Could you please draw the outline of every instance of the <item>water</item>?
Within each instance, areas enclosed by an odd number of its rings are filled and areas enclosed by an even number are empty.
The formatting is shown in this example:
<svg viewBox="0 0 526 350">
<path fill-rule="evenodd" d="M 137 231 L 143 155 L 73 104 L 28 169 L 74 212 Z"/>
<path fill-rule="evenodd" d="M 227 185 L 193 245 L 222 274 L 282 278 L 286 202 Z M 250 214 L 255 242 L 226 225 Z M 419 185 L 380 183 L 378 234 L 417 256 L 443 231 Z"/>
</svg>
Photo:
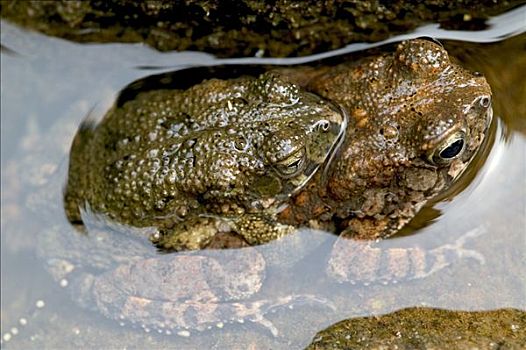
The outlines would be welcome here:
<svg viewBox="0 0 526 350">
<path fill-rule="evenodd" d="M 486 264 L 465 260 L 426 279 L 397 285 L 350 286 L 331 283 L 324 276 L 295 272 L 271 275 L 266 286 L 257 297 L 262 298 L 276 292 L 285 295 L 299 291 L 327 298 L 334 307 L 301 304 L 292 310 L 286 308 L 268 316 L 281 334 L 276 338 L 262 327 L 247 324 L 227 325 L 207 332 L 167 336 L 128 327 L 106 319 L 96 311 L 87 311 L 72 301 L 67 289 L 54 282 L 44 268 L 42 260 L 35 256 L 35 237 L 51 223 L 64 223 L 64 218 L 59 215 L 44 222 L 20 199 L 27 197 L 28 182 L 46 181 L 46 173 L 54 169 L 14 169 L 12 163 L 51 143 L 55 145 L 41 154 L 51 163 L 63 166 L 70 141 L 80 123 L 87 114 L 100 117 L 112 104 L 118 91 L 134 80 L 153 74 L 194 65 L 253 63 L 293 64 L 323 57 L 272 60 L 254 59 L 219 60 L 202 53 L 159 53 L 141 45 L 79 45 L 21 30 L 2 21 L 1 43 L 4 47 L 1 58 L 1 151 L 2 179 L 1 314 L 3 347 L 18 348 L 302 348 L 308 344 L 316 332 L 344 318 L 387 313 L 404 307 L 424 305 L 455 310 L 487 310 L 510 307 L 526 310 L 526 137 L 526 88 L 523 81 L 526 64 L 524 25 L 526 14 L 524 7 L 493 21 L 496 26 L 480 33 L 444 32 L 430 25 L 404 38 L 426 35 L 461 41 L 445 41 L 446 48 L 466 66 L 484 73 L 493 89 L 495 118 L 490 144 L 456 186 L 443 196 L 442 200 L 423 210 L 413 225 L 419 228 L 416 233 L 382 242 L 383 246 L 403 246 L 417 244 L 431 247 L 450 242 L 474 228 L 484 233 L 466 244 L 484 255 Z M 305 258 L 302 266 L 306 271 L 324 263 L 322 255 Z M 303 231 L 303 240 L 320 240 L 320 233 Z M 359 44 L 324 55 L 328 56 L 363 48 Z M 326 248 L 334 237 L 323 237 Z M 58 203 L 48 203 L 50 208 Z"/>
</svg>

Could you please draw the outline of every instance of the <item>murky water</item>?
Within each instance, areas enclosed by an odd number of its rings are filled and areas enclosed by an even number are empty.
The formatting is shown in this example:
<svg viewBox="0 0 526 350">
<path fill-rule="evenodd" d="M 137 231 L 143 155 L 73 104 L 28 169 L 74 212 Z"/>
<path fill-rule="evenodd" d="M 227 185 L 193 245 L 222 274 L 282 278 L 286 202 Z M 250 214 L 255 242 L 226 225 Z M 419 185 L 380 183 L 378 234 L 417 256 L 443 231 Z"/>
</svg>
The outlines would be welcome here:
<svg viewBox="0 0 526 350">
<path fill-rule="evenodd" d="M 428 35 L 465 41 L 445 41 L 446 48 L 466 66 L 484 73 L 493 89 L 495 120 L 489 144 L 457 186 L 444 195 L 442 200 L 423 210 L 413 223 L 416 232 L 382 242 L 382 246 L 405 246 L 417 244 L 431 247 L 451 242 L 470 230 L 477 229 L 483 234 L 468 241 L 467 246 L 483 254 L 486 264 L 466 259 L 426 279 L 394 285 L 353 286 L 336 284 L 310 271 L 325 262 L 325 254 L 307 255 L 296 270 L 270 276 L 258 298 L 277 294 L 308 293 L 327 299 L 328 305 L 299 305 L 293 308 L 279 309 L 268 317 L 279 331 L 279 337 L 274 337 L 263 327 L 249 323 L 220 325 L 214 329 L 200 333 L 168 335 L 120 325 L 101 316 L 98 312 L 84 309 L 73 302 L 66 286 L 62 287 L 53 281 L 35 252 L 36 236 L 52 224 L 67 224 L 62 216 L 42 218 L 55 203 L 37 206 L 44 212 L 35 213 L 22 198 L 31 197 L 27 190 L 46 180 L 46 173 L 54 169 L 15 168 L 11 165 L 30 154 L 38 154 L 51 164 L 64 165 L 71 138 L 86 115 L 102 116 L 122 88 L 134 80 L 153 74 L 194 65 L 209 65 L 221 63 L 248 63 L 242 60 L 219 60 L 202 53 L 158 53 L 140 45 L 79 45 L 23 31 L 3 22 L 1 40 L 3 47 L 1 55 L 1 160 L 2 170 L 1 321 L 3 345 L 10 348 L 271 348 L 302 348 L 309 343 L 316 332 L 339 320 L 358 316 L 387 313 L 405 307 L 423 305 L 454 310 L 487 310 L 510 307 L 526 310 L 526 148 L 526 86 L 523 81 L 526 70 L 526 35 L 522 33 L 526 19 L 526 10 L 501 18 L 501 25 L 483 33 L 442 32 L 430 25 L 412 36 Z M 305 240 L 326 240 L 316 251 L 325 253 L 335 237 L 307 231 L 300 233 Z M 310 58 L 250 61 L 254 63 L 300 63 Z M 50 184 L 59 190 L 65 178 L 58 178 Z M 507 34 L 513 36 L 503 41 L 496 41 Z"/>
</svg>

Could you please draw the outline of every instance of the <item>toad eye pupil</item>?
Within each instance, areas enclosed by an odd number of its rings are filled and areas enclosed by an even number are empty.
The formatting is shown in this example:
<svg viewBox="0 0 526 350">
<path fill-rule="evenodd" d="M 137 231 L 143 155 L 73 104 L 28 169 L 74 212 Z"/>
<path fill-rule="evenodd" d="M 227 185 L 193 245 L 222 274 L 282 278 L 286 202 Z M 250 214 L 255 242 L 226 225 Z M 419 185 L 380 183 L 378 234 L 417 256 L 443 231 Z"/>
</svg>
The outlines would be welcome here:
<svg viewBox="0 0 526 350">
<path fill-rule="evenodd" d="M 305 149 L 300 149 L 293 154 L 288 158 L 274 165 L 276 169 L 280 174 L 280 175 L 286 178 L 290 178 L 295 176 L 299 174 L 304 168 L 307 162 L 306 157 L 306 153 Z"/>
<path fill-rule="evenodd" d="M 301 159 L 299 159 L 297 160 L 292 163 L 288 165 L 288 168 L 293 169 L 299 168 L 298 167 L 301 161 Z"/>
<path fill-rule="evenodd" d="M 459 154 L 462 150 L 464 145 L 464 140 L 462 139 L 458 139 L 440 152 L 440 157 L 444 159 L 449 159 L 453 158 Z"/>
</svg>

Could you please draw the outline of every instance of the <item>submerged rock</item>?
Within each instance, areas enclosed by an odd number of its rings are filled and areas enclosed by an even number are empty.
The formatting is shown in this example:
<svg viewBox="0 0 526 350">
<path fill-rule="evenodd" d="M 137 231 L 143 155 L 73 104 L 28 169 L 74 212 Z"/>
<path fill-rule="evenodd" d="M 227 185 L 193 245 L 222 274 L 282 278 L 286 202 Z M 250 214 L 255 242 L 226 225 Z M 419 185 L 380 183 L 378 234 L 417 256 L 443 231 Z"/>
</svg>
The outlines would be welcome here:
<svg viewBox="0 0 526 350">
<path fill-rule="evenodd" d="M 524 349 L 526 345 L 526 312 L 514 309 L 502 309 L 491 311 L 478 312 L 454 311 L 425 308 L 409 308 L 386 315 L 349 319 L 335 324 L 317 334 L 308 348 L 312 350 L 325 349 L 415 349 L 445 349 L 449 348 L 460 349 Z"/>
</svg>

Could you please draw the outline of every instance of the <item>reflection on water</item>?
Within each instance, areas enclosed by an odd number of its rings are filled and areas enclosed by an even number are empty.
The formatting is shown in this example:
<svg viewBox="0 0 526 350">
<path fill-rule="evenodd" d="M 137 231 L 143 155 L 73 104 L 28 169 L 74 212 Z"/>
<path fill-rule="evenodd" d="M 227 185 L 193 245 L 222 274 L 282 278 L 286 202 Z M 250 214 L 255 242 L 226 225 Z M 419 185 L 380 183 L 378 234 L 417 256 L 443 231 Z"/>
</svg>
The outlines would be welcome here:
<svg viewBox="0 0 526 350">
<path fill-rule="evenodd" d="M 453 242 L 467 232 L 477 228 L 482 234 L 467 241 L 466 248 L 475 250 L 485 256 L 485 264 L 468 258 L 426 279 L 392 285 L 340 285 L 328 279 L 323 269 L 335 237 L 307 229 L 295 236 L 262 248 L 262 254 L 271 262 L 287 260 L 288 269 L 267 268 L 264 273 L 262 287 L 249 300 L 254 302 L 293 295 L 316 295 L 316 302 L 292 304 L 293 308 L 283 307 L 264 315 L 281 336 L 275 337 L 263 327 L 249 323 L 225 324 L 218 319 L 211 331 L 182 333 L 178 336 L 159 335 L 153 328 L 146 334 L 139 323 L 135 328 L 108 320 L 92 307 L 80 308 L 72 299 L 81 299 L 79 289 L 72 288 L 74 275 L 68 280 L 55 283 L 43 267 L 44 263 L 34 252 L 43 249 L 43 236 L 58 244 L 64 243 L 63 231 L 50 231 L 49 227 L 67 227 L 59 202 L 65 174 L 65 160 L 70 141 L 82 119 L 95 107 L 91 113 L 100 116 L 111 105 L 116 92 L 129 83 L 150 73 L 133 68 L 147 62 L 152 66 L 163 66 L 167 57 L 140 46 L 126 45 L 78 45 L 23 32 L 2 22 L 2 44 L 17 54 L 2 53 L 2 129 L 2 256 L 2 335 L 9 332 L 14 338 L 9 343 L 11 348 L 120 347 L 156 348 L 160 347 L 225 348 L 299 348 L 307 345 L 316 332 L 342 319 L 388 313 L 405 307 L 424 306 L 457 310 L 486 310 L 509 307 L 525 310 L 526 278 L 523 272 L 526 267 L 526 184 L 525 91 L 520 78 L 526 68 L 524 51 L 524 35 L 493 44 L 445 43 L 464 64 L 485 74 L 494 90 L 495 115 L 500 121 L 495 124 L 495 139 L 487 155 L 480 158 L 478 171 L 464 176 L 463 190 L 425 210 L 419 218 L 426 223 L 416 234 L 394 238 L 378 243 L 384 248 L 419 245 L 430 248 Z M 60 250 L 71 255 L 92 254 L 103 270 L 117 253 L 129 256 L 133 248 L 116 243 L 111 258 L 96 254 L 99 240 L 76 240 L 78 249 Z M 171 56 L 171 65 L 184 66 L 208 55 L 183 53 Z M 26 191 L 37 186 L 47 188 L 49 192 L 35 196 Z M 289 250 L 298 239 L 309 244 L 298 252 Z M 44 212 L 37 214 L 27 207 L 25 198 L 29 198 L 29 204 Z M 36 300 L 44 301 L 45 308 L 35 307 Z M 61 175 L 50 178 L 46 175 L 55 171 Z M 27 325 L 19 325 L 19 317 L 24 317 Z"/>
</svg>

